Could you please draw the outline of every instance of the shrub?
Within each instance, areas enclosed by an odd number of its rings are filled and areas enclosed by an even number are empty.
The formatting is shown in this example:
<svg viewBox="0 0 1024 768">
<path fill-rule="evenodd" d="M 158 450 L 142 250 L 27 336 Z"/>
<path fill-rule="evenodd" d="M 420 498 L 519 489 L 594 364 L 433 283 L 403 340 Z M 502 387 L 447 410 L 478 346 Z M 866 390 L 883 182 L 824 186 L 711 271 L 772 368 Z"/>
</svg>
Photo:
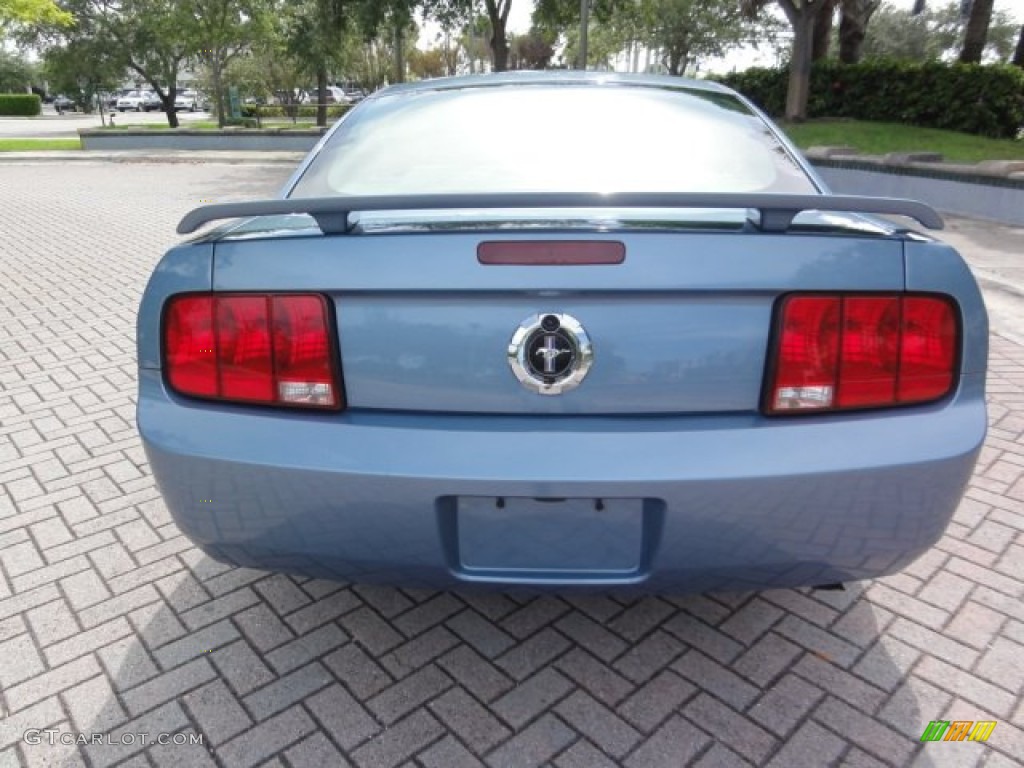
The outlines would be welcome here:
<svg viewBox="0 0 1024 768">
<path fill-rule="evenodd" d="M 744 95 L 765 112 L 776 117 L 784 113 L 788 81 L 788 70 L 784 68 L 771 68 L 753 67 L 746 70 L 712 78 Z"/>
<path fill-rule="evenodd" d="M 0 94 L 0 115 L 7 116 L 35 116 L 41 114 L 41 101 L 39 95 L 23 93 L 21 94 Z"/>
<path fill-rule="evenodd" d="M 844 117 L 874 121 L 897 122 L 969 133 L 996 138 L 1015 138 L 1024 123 L 1024 70 L 1010 66 L 986 66 L 936 62 L 916 63 L 876 60 L 852 65 L 831 61 L 815 64 L 812 69 L 808 117 Z M 755 69 L 718 78 L 725 84 L 741 92 L 769 114 L 780 115 L 784 110 L 789 71 L 783 69 Z"/>
</svg>

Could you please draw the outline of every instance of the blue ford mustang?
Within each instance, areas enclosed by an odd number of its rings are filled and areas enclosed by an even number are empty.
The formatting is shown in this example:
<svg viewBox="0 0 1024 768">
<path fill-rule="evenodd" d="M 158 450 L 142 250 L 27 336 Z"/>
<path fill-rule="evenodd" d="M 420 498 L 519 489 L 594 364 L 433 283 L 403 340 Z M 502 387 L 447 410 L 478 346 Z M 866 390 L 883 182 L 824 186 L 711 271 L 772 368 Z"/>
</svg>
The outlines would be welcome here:
<svg viewBox="0 0 1024 768">
<path fill-rule="evenodd" d="M 943 222 L 931 208 L 913 201 L 833 195 L 777 129 L 742 97 L 718 85 L 672 78 L 565 72 L 444 79 L 385 89 L 347 114 L 301 164 L 278 199 L 204 206 L 186 215 L 178 230 L 187 234 L 214 220 L 230 220 L 169 251 L 156 268 L 140 305 L 138 425 L 159 487 L 178 525 L 203 551 L 224 562 L 345 580 L 439 587 L 481 585 L 676 591 L 831 584 L 888 574 L 905 566 L 939 539 L 958 503 L 985 435 L 986 314 L 976 283 L 956 251 L 880 213 L 939 229 Z"/>
</svg>

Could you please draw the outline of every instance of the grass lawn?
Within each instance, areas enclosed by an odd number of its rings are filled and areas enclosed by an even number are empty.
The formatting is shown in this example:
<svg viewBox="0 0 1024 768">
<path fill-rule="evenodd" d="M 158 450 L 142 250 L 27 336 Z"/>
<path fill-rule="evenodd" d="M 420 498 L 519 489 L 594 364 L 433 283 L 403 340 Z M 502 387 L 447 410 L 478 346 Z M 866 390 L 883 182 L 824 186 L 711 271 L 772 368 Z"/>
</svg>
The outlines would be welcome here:
<svg viewBox="0 0 1024 768">
<path fill-rule="evenodd" d="M 843 120 L 815 120 L 798 124 L 781 123 L 782 127 L 798 146 L 805 149 L 811 146 L 852 146 L 864 154 L 881 155 L 891 152 L 924 151 L 941 153 L 949 162 L 977 163 L 986 160 L 1024 160 L 1024 140 L 992 139 L 963 133 L 899 124 Z"/>
<path fill-rule="evenodd" d="M 54 150 L 81 150 L 80 140 L 76 138 L 62 139 L 20 139 L 0 138 L 0 152 L 9 151 L 31 151 Z"/>
</svg>

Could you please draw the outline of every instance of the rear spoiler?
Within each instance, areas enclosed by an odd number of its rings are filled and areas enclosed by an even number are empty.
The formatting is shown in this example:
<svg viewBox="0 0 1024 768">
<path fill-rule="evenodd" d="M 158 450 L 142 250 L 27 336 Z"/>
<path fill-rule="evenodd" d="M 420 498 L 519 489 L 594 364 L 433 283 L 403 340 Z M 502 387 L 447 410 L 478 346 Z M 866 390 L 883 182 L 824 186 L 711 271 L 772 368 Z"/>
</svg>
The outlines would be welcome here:
<svg viewBox="0 0 1024 768">
<path fill-rule="evenodd" d="M 210 221 L 273 215 L 304 214 L 312 216 L 324 234 L 343 234 L 349 231 L 349 215 L 355 212 L 469 209 L 615 208 L 756 209 L 760 212 L 760 231 L 779 233 L 786 232 L 798 214 L 809 210 L 898 215 L 911 218 L 930 229 L 943 229 L 943 219 L 930 205 L 913 200 L 862 196 L 808 194 L 664 193 L 509 193 L 505 194 L 456 194 L 381 196 L 348 196 L 278 199 L 206 205 L 195 209 L 186 214 L 176 227 L 179 234 L 189 234 Z"/>
</svg>

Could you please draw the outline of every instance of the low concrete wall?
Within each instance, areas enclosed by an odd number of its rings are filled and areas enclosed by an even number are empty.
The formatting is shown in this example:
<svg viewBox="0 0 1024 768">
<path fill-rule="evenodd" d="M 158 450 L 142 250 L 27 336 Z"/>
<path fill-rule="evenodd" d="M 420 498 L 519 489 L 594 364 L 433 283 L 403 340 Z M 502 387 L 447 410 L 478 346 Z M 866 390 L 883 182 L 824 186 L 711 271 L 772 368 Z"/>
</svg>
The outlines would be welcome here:
<svg viewBox="0 0 1024 768">
<path fill-rule="evenodd" d="M 83 150 L 200 150 L 253 151 L 285 151 L 308 152 L 323 135 L 324 129 L 279 130 L 227 129 L 223 131 L 211 131 L 180 129 L 154 130 L 111 130 L 83 129 L 79 131 Z"/>
<path fill-rule="evenodd" d="M 850 194 L 908 198 L 922 201 L 944 212 L 1024 227 L 1024 174 L 1015 173 L 1000 177 L 969 167 L 953 169 L 946 167 L 920 167 L 925 163 L 914 163 L 912 168 L 861 160 L 832 158 L 826 159 L 810 158 L 816 169 L 833 191 L 840 194 Z"/>
</svg>

